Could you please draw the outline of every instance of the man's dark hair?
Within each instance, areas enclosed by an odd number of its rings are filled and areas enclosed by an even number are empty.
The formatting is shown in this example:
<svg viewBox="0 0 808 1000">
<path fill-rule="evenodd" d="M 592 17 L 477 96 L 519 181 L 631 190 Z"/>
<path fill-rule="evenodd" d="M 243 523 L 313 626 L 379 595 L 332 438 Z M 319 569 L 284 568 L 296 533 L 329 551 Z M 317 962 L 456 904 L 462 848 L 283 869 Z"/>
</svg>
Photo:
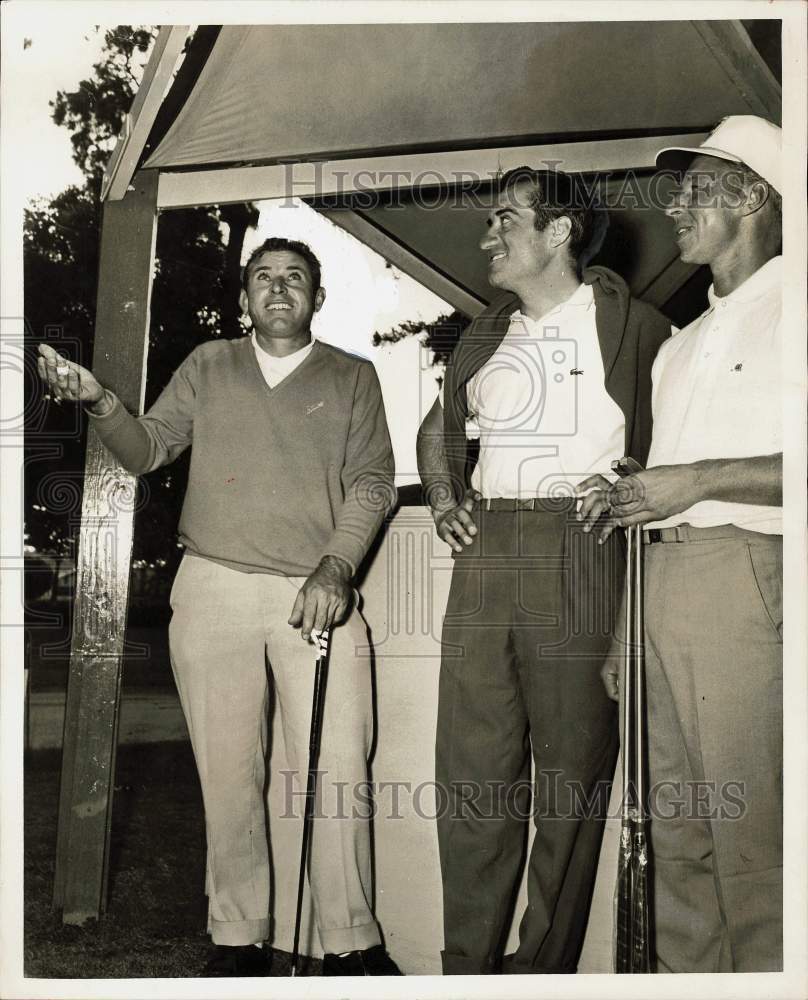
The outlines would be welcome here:
<svg viewBox="0 0 808 1000">
<path fill-rule="evenodd" d="M 266 252 L 284 251 L 296 253 L 306 262 L 310 272 L 314 293 L 321 287 L 321 266 L 319 260 L 308 245 L 299 241 L 278 237 L 274 237 L 266 240 L 250 254 L 242 270 L 241 277 L 242 288 L 246 291 L 250 266 L 258 258 Z"/>
<path fill-rule="evenodd" d="M 567 245 L 570 256 L 580 272 L 599 251 L 608 227 L 608 214 L 605 209 L 598 207 L 597 200 L 578 177 L 558 170 L 536 169 L 521 165 L 501 175 L 498 182 L 498 191 L 503 192 L 521 183 L 527 186 L 529 193 L 528 203 L 535 213 L 535 226 L 538 231 L 543 231 L 551 221 L 561 217 L 569 218 L 571 225 L 570 236 Z"/>
</svg>

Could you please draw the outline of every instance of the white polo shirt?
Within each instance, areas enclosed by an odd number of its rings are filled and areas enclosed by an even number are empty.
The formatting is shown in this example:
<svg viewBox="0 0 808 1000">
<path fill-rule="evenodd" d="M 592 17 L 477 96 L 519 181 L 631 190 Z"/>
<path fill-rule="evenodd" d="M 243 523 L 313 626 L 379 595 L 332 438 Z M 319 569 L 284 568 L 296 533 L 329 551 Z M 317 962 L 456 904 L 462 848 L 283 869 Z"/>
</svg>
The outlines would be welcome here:
<svg viewBox="0 0 808 1000">
<path fill-rule="evenodd" d="M 509 330 L 493 355 L 468 382 L 467 392 L 469 409 L 480 431 L 480 458 L 472 476 L 472 486 L 486 498 L 509 497 L 527 498 L 573 496 L 576 483 L 595 472 L 609 475 L 611 462 L 624 454 L 625 418 L 618 404 L 606 393 L 604 368 L 597 333 L 592 287 L 582 283 L 571 297 L 535 322 L 518 311 L 511 317 Z"/>
<path fill-rule="evenodd" d="M 298 351 L 284 357 L 277 357 L 269 354 L 260 347 L 255 332 L 252 332 L 251 338 L 257 361 L 263 376 L 269 387 L 273 388 L 299 366 L 312 350 L 314 342 L 313 340 Z"/>
<path fill-rule="evenodd" d="M 783 452 L 781 404 L 782 257 L 772 258 L 730 294 L 719 298 L 711 285 L 708 294 L 710 307 L 696 320 L 661 346 L 652 370 L 653 388 L 652 401 L 654 424 L 648 466 L 684 464 L 706 459 L 762 456 Z M 705 500 L 663 521 L 651 523 L 648 527 L 665 527 L 683 523 L 704 527 L 729 524 L 764 533 L 782 534 L 782 508 Z"/>
</svg>

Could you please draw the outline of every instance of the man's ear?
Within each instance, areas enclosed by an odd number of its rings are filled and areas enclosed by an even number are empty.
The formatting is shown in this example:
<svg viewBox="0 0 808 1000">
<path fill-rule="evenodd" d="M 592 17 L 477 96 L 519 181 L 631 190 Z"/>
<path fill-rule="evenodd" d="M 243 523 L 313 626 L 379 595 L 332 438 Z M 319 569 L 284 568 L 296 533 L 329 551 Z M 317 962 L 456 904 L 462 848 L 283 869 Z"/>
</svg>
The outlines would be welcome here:
<svg viewBox="0 0 808 1000">
<path fill-rule="evenodd" d="M 324 288 L 320 286 L 317 290 L 314 297 L 314 312 L 318 312 L 321 308 L 325 300 L 326 296 L 326 292 Z"/>
<path fill-rule="evenodd" d="M 239 306 L 243 314 L 248 314 L 248 299 L 246 291 L 242 289 L 239 295 Z"/>
<path fill-rule="evenodd" d="M 747 187 L 746 198 L 741 208 L 743 214 L 750 215 L 758 211 L 765 205 L 769 198 L 769 188 L 767 183 L 762 180 L 755 180 Z"/>
<path fill-rule="evenodd" d="M 566 243 L 570 236 L 572 227 L 571 220 L 566 216 L 561 216 L 551 221 L 551 246 L 557 247 Z"/>
</svg>

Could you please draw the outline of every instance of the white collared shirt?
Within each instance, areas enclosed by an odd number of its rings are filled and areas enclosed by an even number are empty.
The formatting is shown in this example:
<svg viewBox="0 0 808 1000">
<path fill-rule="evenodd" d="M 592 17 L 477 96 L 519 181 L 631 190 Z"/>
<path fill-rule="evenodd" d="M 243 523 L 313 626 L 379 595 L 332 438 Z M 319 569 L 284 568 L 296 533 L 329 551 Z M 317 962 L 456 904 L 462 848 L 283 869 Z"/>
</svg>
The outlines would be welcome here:
<svg viewBox="0 0 808 1000">
<path fill-rule="evenodd" d="M 711 285 L 708 294 L 710 307 L 696 320 L 661 346 L 653 367 L 653 437 L 647 466 L 685 464 L 705 459 L 754 457 L 782 452 L 781 398 L 782 259 L 779 255 L 768 261 L 729 295 L 719 298 Z M 680 513 L 649 526 L 657 527 L 688 523 L 698 527 L 732 524 L 763 533 L 782 534 L 782 508 L 705 500 Z"/>
<path fill-rule="evenodd" d="M 314 340 L 297 351 L 284 357 L 277 357 L 269 354 L 260 347 L 254 330 L 251 339 L 257 360 L 263 376 L 270 388 L 274 388 L 278 384 L 300 365 L 312 350 L 314 344 Z"/>
<path fill-rule="evenodd" d="M 572 496 L 577 482 L 598 471 L 608 476 L 612 460 L 623 456 L 626 420 L 618 404 L 606 393 L 604 368 L 597 333 L 592 286 L 583 284 L 565 301 L 535 322 L 518 311 L 512 315 L 508 331 L 498 349 L 468 382 L 468 405 L 480 432 L 480 457 L 472 477 L 472 486 L 487 498 Z"/>
</svg>

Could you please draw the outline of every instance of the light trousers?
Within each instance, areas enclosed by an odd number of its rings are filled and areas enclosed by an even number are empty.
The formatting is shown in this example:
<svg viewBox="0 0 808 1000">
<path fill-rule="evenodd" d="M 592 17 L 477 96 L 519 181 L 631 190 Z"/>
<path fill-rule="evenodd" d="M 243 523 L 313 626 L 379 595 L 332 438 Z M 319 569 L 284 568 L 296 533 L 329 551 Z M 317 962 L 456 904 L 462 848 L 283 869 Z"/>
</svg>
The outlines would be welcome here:
<svg viewBox="0 0 808 1000">
<path fill-rule="evenodd" d="M 782 538 L 729 528 L 688 530 L 689 540 L 645 546 L 645 618 L 652 865 L 658 972 L 778 971 L 782 963 Z"/>
<path fill-rule="evenodd" d="M 306 780 L 316 649 L 286 623 L 303 579 L 235 571 L 209 560 L 185 554 L 171 594 L 172 617 L 169 634 L 172 666 L 195 756 L 203 794 L 207 837 L 206 891 L 209 898 L 208 928 L 215 944 L 242 945 L 264 941 L 269 934 L 270 872 L 266 804 L 269 706 L 268 661 L 279 706 L 288 766 L 297 773 L 292 780 L 294 794 L 283 815 L 302 816 Z M 381 942 L 373 915 L 369 818 L 337 807 L 345 791 L 365 782 L 373 728 L 370 662 L 367 653 L 368 635 L 361 615 L 355 608 L 346 622 L 332 630 L 319 763 L 318 807 L 312 830 L 309 877 L 322 950 L 333 953 L 365 949 Z"/>
</svg>

